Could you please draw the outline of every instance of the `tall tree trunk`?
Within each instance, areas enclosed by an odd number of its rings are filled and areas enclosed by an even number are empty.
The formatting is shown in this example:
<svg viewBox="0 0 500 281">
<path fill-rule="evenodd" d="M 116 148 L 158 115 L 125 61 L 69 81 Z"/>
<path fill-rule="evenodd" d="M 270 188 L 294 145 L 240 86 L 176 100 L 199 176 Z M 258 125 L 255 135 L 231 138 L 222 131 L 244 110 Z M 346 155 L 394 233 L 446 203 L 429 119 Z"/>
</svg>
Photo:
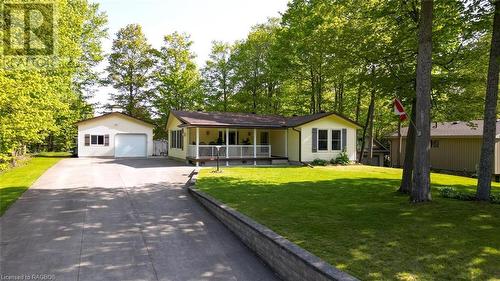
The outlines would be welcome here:
<svg viewBox="0 0 500 281">
<path fill-rule="evenodd" d="M 322 103 L 323 81 L 322 75 L 323 74 L 319 73 L 318 78 L 318 83 L 317 100 L 317 112 L 321 112 L 322 110 Z"/>
<path fill-rule="evenodd" d="M 338 112 L 342 114 L 343 114 L 343 108 L 344 110 L 343 101 L 344 94 L 343 96 L 344 90 L 344 83 L 343 78 L 342 78 L 340 86 L 339 97 L 339 107 Z"/>
<path fill-rule="evenodd" d="M 373 153 L 374 133 L 374 110 L 375 112 L 374 105 L 373 107 L 370 118 L 370 123 L 368 133 L 368 164 L 371 165 L 373 160 Z"/>
<path fill-rule="evenodd" d="M 355 121 L 358 122 L 359 122 L 360 109 L 361 103 L 361 92 L 359 88 L 358 89 L 357 97 L 356 108 L 356 114 Z"/>
<path fill-rule="evenodd" d="M 257 113 L 257 109 L 256 111 L 257 105 L 257 91 L 255 88 L 252 90 L 253 106 L 253 111 L 251 112 L 256 113 Z"/>
<path fill-rule="evenodd" d="M 223 100 L 224 112 L 227 112 L 227 93 L 225 89 L 224 88 L 223 96 Z"/>
<path fill-rule="evenodd" d="M 401 120 L 399 120 L 398 125 L 398 131 L 397 133 L 398 137 L 398 141 L 397 158 L 396 165 L 397 167 L 401 167 L 401 163 L 402 147 L 402 142 L 401 125 L 402 124 Z"/>
<path fill-rule="evenodd" d="M 415 140 L 416 130 L 414 125 L 416 117 L 416 100 L 413 98 L 411 110 L 410 124 L 409 124 L 406 138 L 405 157 L 403 165 L 403 170 L 401 183 L 398 191 L 405 194 L 410 194 L 412 189 L 413 160 L 414 156 L 415 144 Z M 402 155 L 400 153 L 399 157 Z"/>
<path fill-rule="evenodd" d="M 316 103 L 315 98 L 316 92 L 315 87 L 316 89 L 315 82 L 314 72 L 311 66 L 310 73 L 311 91 L 310 109 L 310 113 L 312 114 L 316 113 Z"/>
<path fill-rule="evenodd" d="M 364 151 L 366 143 L 366 140 L 367 132 L 369 128 L 371 121 L 373 118 L 374 107 L 375 99 L 375 88 L 373 88 L 371 93 L 370 100 L 367 117 L 365 125 L 363 129 L 363 135 L 362 140 L 360 153 L 358 163 L 362 163 Z"/>
<path fill-rule="evenodd" d="M 416 90 L 416 121 L 415 123 L 417 132 L 415 142 L 413 182 L 411 194 L 411 202 L 423 202 L 431 200 L 430 185 L 430 116 L 431 94 L 432 45 L 432 28 L 433 6 L 433 0 L 421 0 L 421 6 L 419 28 L 419 39 L 417 61 Z"/>
<path fill-rule="evenodd" d="M 491 42 L 489 63 L 485 104 L 484 113 L 483 138 L 482 142 L 481 155 L 479 166 L 477 191 L 476 196 L 477 200 L 485 201 L 489 201 L 490 197 L 492 174 L 492 167 L 494 152 L 496 129 L 496 115 L 498 96 L 499 74 L 500 44 L 500 1 L 498 0 L 495 3 L 495 12 L 493 24 L 493 33 Z"/>
<path fill-rule="evenodd" d="M 223 75 L 222 78 L 223 97 L 223 104 L 224 112 L 227 112 L 227 86 L 226 84 L 227 76 L 225 72 L 225 70 L 222 75 Z"/>
</svg>

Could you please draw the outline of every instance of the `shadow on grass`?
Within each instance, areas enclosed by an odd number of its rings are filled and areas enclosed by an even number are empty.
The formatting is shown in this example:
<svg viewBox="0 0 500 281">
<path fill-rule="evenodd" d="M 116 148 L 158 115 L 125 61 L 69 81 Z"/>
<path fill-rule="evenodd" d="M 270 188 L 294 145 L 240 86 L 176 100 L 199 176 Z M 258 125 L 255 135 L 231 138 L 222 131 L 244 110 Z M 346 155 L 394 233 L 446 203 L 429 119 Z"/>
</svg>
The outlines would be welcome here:
<svg viewBox="0 0 500 281">
<path fill-rule="evenodd" d="M 339 268 L 357 276 L 362 280 L 486 280 L 500 277 L 500 206 L 440 198 L 433 192 L 434 201 L 423 205 L 410 204 L 407 196 L 395 192 L 401 181 L 394 179 L 366 178 L 339 178 L 327 180 L 276 183 L 256 182 L 228 176 L 200 178 L 196 184 L 199 188 L 253 218 Z M 471 189 L 470 185 L 451 185 L 458 189 Z"/>
<path fill-rule="evenodd" d="M 20 196 L 25 192 L 27 188 L 19 186 L 20 187 L 10 187 L 2 188 L 0 194 L 0 217 L 9 207 L 9 206 L 13 204 L 17 199 Z"/>
</svg>

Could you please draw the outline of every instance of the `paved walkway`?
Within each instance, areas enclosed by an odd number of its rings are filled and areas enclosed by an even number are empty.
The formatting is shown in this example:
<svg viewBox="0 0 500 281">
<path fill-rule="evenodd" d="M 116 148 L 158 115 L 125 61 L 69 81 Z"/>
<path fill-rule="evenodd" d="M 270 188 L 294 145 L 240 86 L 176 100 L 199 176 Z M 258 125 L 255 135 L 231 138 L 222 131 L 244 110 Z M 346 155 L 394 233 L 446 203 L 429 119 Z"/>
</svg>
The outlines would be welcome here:
<svg viewBox="0 0 500 281">
<path fill-rule="evenodd" d="M 0 219 L 0 274 L 5 277 L 38 274 L 40 278 L 45 275 L 53 280 L 201 280 L 277 280 L 276 276 L 226 228 L 193 200 L 182 187 L 193 168 L 163 159 L 131 159 L 125 160 L 103 159 L 65 159 L 47 171 Z"/>
</svg>

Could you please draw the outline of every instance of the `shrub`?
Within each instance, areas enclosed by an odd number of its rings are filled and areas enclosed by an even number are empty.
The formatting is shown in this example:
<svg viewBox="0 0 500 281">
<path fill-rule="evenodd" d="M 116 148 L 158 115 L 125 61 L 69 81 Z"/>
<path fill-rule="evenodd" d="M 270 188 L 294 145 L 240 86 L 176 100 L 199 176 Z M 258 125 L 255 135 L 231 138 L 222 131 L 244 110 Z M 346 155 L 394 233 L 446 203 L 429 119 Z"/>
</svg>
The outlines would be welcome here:
<svg viewBox="0 0 500 281">
<path fill-rule="evenodd" d="M 455 199 L 463 201 L 472 201 L 476 200 L 475 194 L 470 192 L 466 192 L 458 191 L 455 188 L 451 187 L 439 187 L 437 189 L 441 197 Z M 500 194 L 494 194 L 494 193 L 490 195 L 490 201 L 491 203 L 500 204 Z"/>
<path fill-rule="evenodd" d="M 0 153 L 0 172 L 4 171 L 10 168 L 11 166 L 12 157 L 10 155 L 6 154 L 4 154 Z"/>
<path fill-rule="evenodd" d="M 346 165 L 350 164 L 350 162 L 349 158 L 345 149 L 341 151 L 341 152 L 335 159 L 331 159 L 330 161 L 332 164 L 343 165 L 345 166 Z"/>
<path fill-rule="evenodd" d="M 441 197 L 446 198 L 454 198 L 456 195 L 456 190 L 454 188 L 450 187 L 442 187 L 437 189 Z"/>
<path fill-rule="evenodd" d="M 321 159 L 314 159 L 311 163 L 311 165 L 316 166 L 326 166 L 328 163 L 328 161 Z"/>
</svg>

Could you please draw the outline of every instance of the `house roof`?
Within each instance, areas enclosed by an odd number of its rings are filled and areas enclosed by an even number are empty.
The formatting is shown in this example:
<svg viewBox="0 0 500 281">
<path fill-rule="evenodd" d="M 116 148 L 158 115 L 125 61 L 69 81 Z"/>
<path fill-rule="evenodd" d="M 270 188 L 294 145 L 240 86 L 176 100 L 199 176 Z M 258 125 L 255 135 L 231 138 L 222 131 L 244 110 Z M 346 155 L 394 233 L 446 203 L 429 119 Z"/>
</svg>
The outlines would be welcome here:
<svg viewBox="0 0 500 281">
<path fill-rule="evenodd" d="M 154 127 L 154 125 L 153 124 L 140 119 L 129 115 L 124 113 L 118 112 L 109 112 L 111 113 L 106 113 L 102 115 L 86 119 L 77 122 L 74 124 L 78 125 L 86 122 L 99 120 L 107 117 L 116 116 L 135 121 L 147 126 Z"/>
<path fill-rule="evenodd" d="M 360 127 L 359 124 L 345 117 L 335 113 L 321 113 L 303 116 L 284 117 L 277 115 L 265 115 L 246 113 L 223 112 L 179 111 L 171 111 L 172 114 L 185 124 L 180 126 L 222 127 L 274 128 L 278 128 L 295 127 L 331 115 L 335 115 L 355 125 Z"/>
<path fill-rule="evenodd" d="M 431 123 L 431 136 L 436 137 L 482 137 L 483 131 L 483 120 L 475 120 L 471 121 L 461 121 L 445 122 L 441 122 Z M 403 127 L 405 128 L 401 128 L 401 132 L 402 136 L 407 136 L 408 127 Z M 496 131 L 500 133 L 500 120 L 497 120 L 496 125 Z M 395 132 L 389 137 L 392 138 L 397 137 L 397 132 Z"/>
<path fill-rule="evenodd" d="M 387 154 L 391 153 L 390 152 L 385 146 L 381 144 L 378 140 L 374 139 L 373 142 L 373 152 L 379 152 Z M 369 145 L 365 145 L 364 151 L 365 153 L 369 151 L 368 146 Z M 358 151 L 359 153 L 359 148 Z"/>
</svg>

